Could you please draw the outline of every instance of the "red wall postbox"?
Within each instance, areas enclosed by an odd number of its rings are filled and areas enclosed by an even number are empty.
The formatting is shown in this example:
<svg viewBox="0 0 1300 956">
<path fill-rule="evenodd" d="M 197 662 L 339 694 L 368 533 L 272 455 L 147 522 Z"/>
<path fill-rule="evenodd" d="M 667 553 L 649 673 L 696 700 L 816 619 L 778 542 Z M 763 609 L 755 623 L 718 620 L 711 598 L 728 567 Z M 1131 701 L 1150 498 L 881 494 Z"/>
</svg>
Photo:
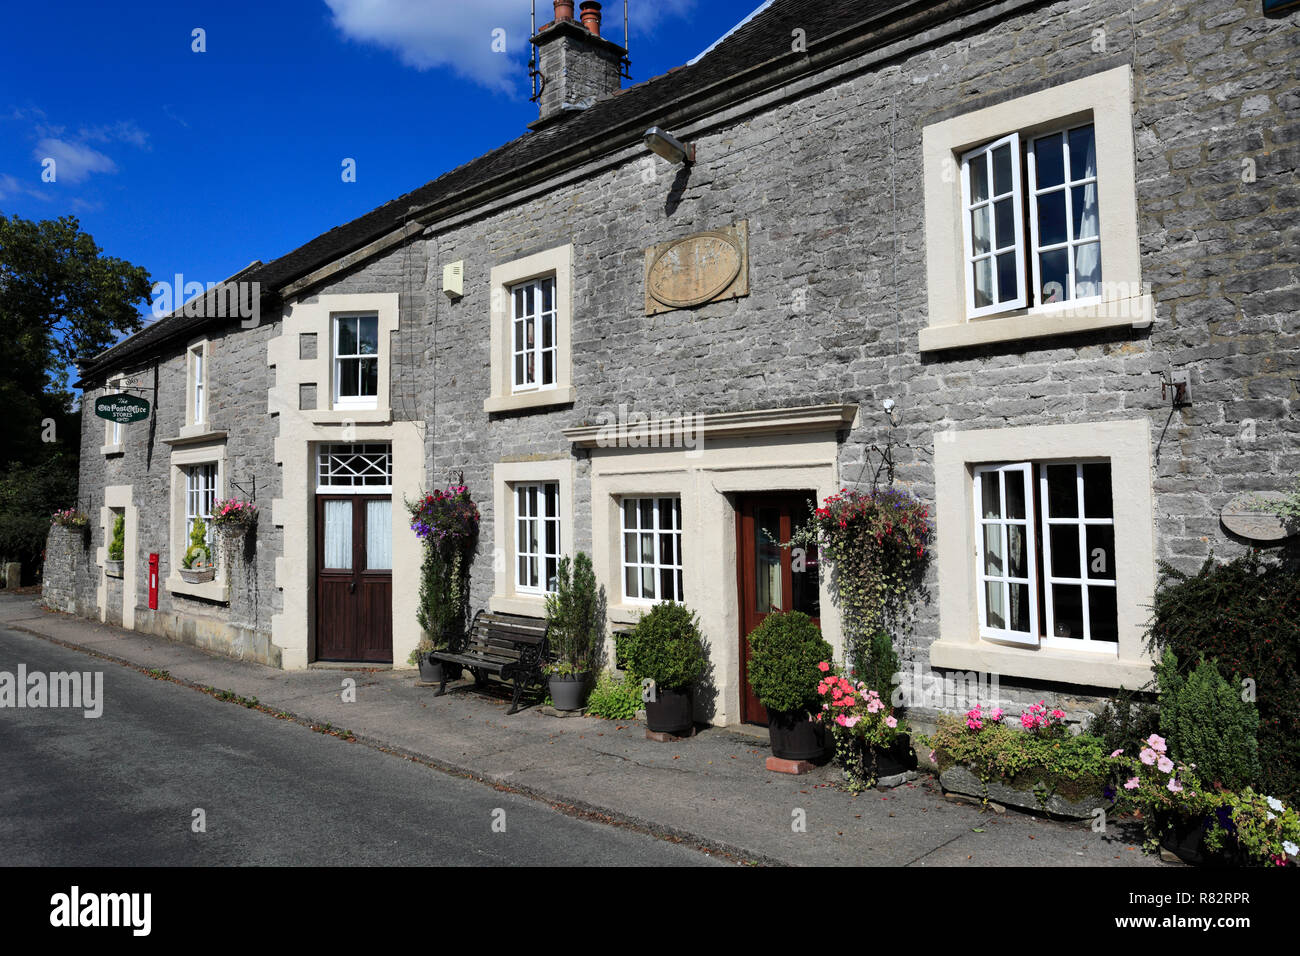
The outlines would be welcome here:
<svg viewBox="0 0 1300 956">
<path fill-rule="evenodd" d="M 158 553 L 150 553 L 148 564 L 148 605 L 150 609 L 157 609 L 158 605 L 158 580 L 159 558 Z"/>
</svg>

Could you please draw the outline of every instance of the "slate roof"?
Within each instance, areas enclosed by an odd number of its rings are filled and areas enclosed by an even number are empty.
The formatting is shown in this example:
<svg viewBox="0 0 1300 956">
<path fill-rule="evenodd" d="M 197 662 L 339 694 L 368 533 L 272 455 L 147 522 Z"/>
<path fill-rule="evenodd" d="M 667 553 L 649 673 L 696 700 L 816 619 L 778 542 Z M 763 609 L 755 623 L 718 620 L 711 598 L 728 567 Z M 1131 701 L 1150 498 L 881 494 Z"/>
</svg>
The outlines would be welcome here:
<svg viewBox="0 0 1300 956">
<path fill-rule="evenodd" d="M 412 212 L 464 200 L 472 204 L 499 186 L 518 187 L 531 173 L 570 154 L 613 152 L 639 140 L 645 129 L 674 116 L 679 122 L 710 99 L 709 112 L 720 107 L 713 99 L 749 77 L 793 65 L 806 57 L 791 50 L 794 29 L 806 31 L 809 53 L 831 38 L 875 30 L 902 15 L 932 7 L 955 6 L 952 0 L 917 0 L 901 3 L 884 0 L 776 0 L 694 62 L 625 89 L 560 122 L 527 133 L 347 223 L 330 230 L 267 264 L 255 263 L 227 281 L 258 281 L 264 296 L 394 231 L 412 218 Z M 83 363 L 82 381 L 91 382 L 110 370 L 142 358 L 166 344 L 194 335 L 205 325 L 221 319 L 185 318 L 179 309 Z"/>
</svg>

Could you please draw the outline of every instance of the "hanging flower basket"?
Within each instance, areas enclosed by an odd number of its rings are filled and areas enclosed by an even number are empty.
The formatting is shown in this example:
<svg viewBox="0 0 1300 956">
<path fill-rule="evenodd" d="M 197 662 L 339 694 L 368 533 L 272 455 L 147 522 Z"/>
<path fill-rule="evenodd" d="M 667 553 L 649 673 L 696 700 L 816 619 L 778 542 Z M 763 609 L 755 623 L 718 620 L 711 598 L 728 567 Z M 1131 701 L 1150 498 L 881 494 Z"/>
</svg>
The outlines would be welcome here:
<svg viewBox="0 0 1300 956">
<path fill-rule="evenodd" d="M 463 485 L 453 485 L 444 490 L 436 490 L 412 502 L 407 502 L 411 528 L 422 541 L 445 552 L 458 550 L 474 539 L 477 533 L 480 519 L 479 510 L 471 498 L 467 487 Z"/>
<path fill-rule="evenodd" d="M 254 528 L 257 522 L 258 510 L 254 502 L 231 498 L 233 499 L 220 499 L 213 503 L 211 523 L 223 538 L 242 536 Z"/>
</svg>

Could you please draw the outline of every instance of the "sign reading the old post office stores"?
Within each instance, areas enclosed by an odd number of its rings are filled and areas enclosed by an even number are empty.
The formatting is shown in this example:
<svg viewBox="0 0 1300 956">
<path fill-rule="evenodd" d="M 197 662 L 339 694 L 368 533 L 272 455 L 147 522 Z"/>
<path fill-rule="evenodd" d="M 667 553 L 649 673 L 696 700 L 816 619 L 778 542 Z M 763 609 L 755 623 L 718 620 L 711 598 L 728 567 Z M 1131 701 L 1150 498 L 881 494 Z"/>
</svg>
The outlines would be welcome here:
<svg viewBox="0 0 1300 956">
<path fill-rule="evenodd" d="M 150 412 L 150 404 L 146 399 L 124 393 L 103 396 L 95 400 L 95 414 L 99 417 L 117 423 L 130 423 L 146 419 Z"/>
<path fill-rule="evenodd" d="M 748 222 L 743 220 L 732 226 L 693 234 L 653 246 L 646 250 L 645 275 L 645 306 L 647 315 L 748 295 Z"/>
</svg>

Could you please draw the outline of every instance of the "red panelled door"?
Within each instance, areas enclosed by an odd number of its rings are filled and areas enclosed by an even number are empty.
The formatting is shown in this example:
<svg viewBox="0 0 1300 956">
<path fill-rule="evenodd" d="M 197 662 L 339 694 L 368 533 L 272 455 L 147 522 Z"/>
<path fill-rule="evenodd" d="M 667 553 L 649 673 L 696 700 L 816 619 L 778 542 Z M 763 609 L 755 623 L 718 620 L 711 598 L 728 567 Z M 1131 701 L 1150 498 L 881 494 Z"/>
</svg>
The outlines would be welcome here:
<svg viewBox="0 0 1300 956">
<path fill-rule="evenodd" d="M 317 495 L 316 512 L 316 660 L 392 663 L 392 503 L 390 495 Z"/>
<path fill-rule="evenodd" d="M 737 502 L 737 542 L 740 613 L 741 715 L 743 722 L 762 724 L 768 723 L 767 712 L 750 686 L 747 673 L 750 651 L 748 635 L 770 612 L 800 610 L 819 623 L 820 613 L 817 553 L 814 547 L 801 555 L 780 544 L 790 541 L 794 529 L 804 523 L 811 512 L 812 491 L 742 495 Z"/>
</svg>

